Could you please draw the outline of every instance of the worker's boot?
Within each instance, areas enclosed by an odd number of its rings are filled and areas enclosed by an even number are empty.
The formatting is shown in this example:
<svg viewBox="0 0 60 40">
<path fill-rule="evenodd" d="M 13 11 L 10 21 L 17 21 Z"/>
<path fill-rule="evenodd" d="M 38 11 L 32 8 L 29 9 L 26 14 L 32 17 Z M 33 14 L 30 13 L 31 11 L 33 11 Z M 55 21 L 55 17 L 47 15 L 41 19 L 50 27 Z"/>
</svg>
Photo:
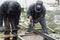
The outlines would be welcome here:
<svg viewBox="0 0 60 40">
<path fill-rule="evenodd" d="M 17 30 L 12 30 L 12 34 L 17 35 Z M 18 37 L 16 36 L 11 39 L 13 40 L 17 40 Z"/>
</svg>

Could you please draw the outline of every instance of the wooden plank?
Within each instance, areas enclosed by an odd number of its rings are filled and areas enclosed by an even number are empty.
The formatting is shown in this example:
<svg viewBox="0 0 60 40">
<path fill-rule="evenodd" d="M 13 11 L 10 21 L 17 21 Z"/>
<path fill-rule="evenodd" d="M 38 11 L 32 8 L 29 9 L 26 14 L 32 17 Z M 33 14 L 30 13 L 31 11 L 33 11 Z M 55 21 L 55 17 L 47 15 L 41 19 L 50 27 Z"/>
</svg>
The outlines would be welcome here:
<svg viewBox="0 0 60 40">
<path fill-rule="evenodd" d="M 9 35 L 0 34 L 0 38 L 3 38 L 12 37 L 16 35 L 8 34 Z"/>
<path fill-rule="evenodd" d="M 24 36 L 28 36 L 37 35 L 33 33 L 29 33 L 27 34 L 17 34 L 19 35 L 15 34 L 10 34 L 6 35 L 4 34 L 0 34 L 0 38 L 5 38 L 10 37 L 19 36 L 23 37 Z"/>
<path fill-rule="evenodd" d="M 26 34 L 18 37 L 23 40 L 39 40 L 39 39 L 43 40 L 45 38 L 41 37 L 43 36 L 37 35 L 34 33 L 28 33 Z"/>
<path fill-rule="evenodd" d="M 34 33 L 29 33 L 25 34 L 25 36 L 20 36 L 19 38 L 23 40 L 39 40 L 39 39 L 43 40 L 45 38 L 41 37 L 43 36 L 37 35 Z"/>
<path fill-rule="evenodd" d="M 38 35 L 32 35 L 31 33 L 31 36 L 23 36 L 22 38 L 26 40 L 43 40 L 44 38 L 42 36 Z"/>
<path fill-rule="evenodd" d="M 43 40 L 43 37 L 35 34 L 33 33 L 30 33 L 26 34 L 18 34 L 18 38 L 22 40 L 34 40 L 38 40 L 38 38 L 42 40 Z M 0 38 L 4 38 L 16 36 L 16 35 L 11 34 L 7 35 L 2 35 L 4 34 L 0 35 Z M 37 39 L 35 39 L 35 38 L 36 38 Z"/>
</svg>

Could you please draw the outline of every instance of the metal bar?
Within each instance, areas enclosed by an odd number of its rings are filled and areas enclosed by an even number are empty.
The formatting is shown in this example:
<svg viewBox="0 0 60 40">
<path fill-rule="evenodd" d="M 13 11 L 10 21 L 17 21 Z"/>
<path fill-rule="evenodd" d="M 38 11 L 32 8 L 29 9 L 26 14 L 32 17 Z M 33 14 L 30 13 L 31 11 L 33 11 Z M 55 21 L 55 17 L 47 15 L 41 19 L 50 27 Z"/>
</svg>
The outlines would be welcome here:
<svg viewBox="0 0 60 40">
<path fill-rule="evenodd" d="M 47 27 L 48 29 L 54 33 L 55 33 L 55 31 L 49 27 Z"/>
<path fill-rule="evenodd" d="M 33 32 L 44 37 L 45 38 L 49 40 L 55 40 L 55 39 L 46 34 L 42 33 L 37 30 L 34 29 Z"/>
</svg>

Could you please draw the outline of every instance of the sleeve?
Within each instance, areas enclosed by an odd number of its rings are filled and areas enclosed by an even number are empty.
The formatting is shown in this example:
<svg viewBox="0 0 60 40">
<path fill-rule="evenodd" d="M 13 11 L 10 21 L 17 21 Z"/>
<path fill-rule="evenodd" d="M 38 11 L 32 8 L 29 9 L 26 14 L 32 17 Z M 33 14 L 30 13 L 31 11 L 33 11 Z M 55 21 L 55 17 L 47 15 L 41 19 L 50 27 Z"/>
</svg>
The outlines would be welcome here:
<svg viewBox="0 0 60 40">
<path fill-rule="evenodd" d="M 1 9 L 1 6 L 0 9 L 0 27 L 4 26 L 3 25 L 3 13 Z"/>
<path fill-rule="evenodd" d="M 47 8 L 43 7 L 42 16 L 44 18 L 46 14 L 46 9 Z"/>
<path fill-rule="evenodd" d="M 3 3 L 0 7 L 0 27 L 4 26 L 3 25 L 3 22 L 4 14 L 6 10 L 5 7 L 5 3 Z M 5 10 L 5 11 L 4 12 L 4 10 Z"/>
<path fill-rule="evenodd" d="M 13 15 L 14 19 L 13 18 L 15 25 L 18 25 L 19 24 L 19 20 L 21 15 L 21 5 L 19 4 L 18 6 L 20 7 L 16 7 L 19 9 L 15 11 L 17 11 L 17 14 L 16 12 L 14 17 Z"/>
<path fill-rule="evenodd" d="M 20 19 L 21 13 L 21 5 L 19 4 L 18 15 L 17 15 Z"/>
<path fill-rule="evenodd" d="M 29 16 L 32 16 L 32 6 L 30 6 L 27 11 L 27 16 L 29 19 Z"/>
</svg>

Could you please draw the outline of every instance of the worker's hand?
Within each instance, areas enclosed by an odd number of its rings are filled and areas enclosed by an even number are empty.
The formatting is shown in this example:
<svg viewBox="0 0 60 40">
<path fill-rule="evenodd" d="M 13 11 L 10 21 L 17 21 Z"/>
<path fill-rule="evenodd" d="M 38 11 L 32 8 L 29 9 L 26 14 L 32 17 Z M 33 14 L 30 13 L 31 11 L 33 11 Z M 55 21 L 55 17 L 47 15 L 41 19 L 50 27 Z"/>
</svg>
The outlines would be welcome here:
<svg viewBox="0 0 60 40">
<path fill-rule="evenodd" d="M 32 20 L 32 16 L 29 16 L 29 19 Z"/>
</svg>

